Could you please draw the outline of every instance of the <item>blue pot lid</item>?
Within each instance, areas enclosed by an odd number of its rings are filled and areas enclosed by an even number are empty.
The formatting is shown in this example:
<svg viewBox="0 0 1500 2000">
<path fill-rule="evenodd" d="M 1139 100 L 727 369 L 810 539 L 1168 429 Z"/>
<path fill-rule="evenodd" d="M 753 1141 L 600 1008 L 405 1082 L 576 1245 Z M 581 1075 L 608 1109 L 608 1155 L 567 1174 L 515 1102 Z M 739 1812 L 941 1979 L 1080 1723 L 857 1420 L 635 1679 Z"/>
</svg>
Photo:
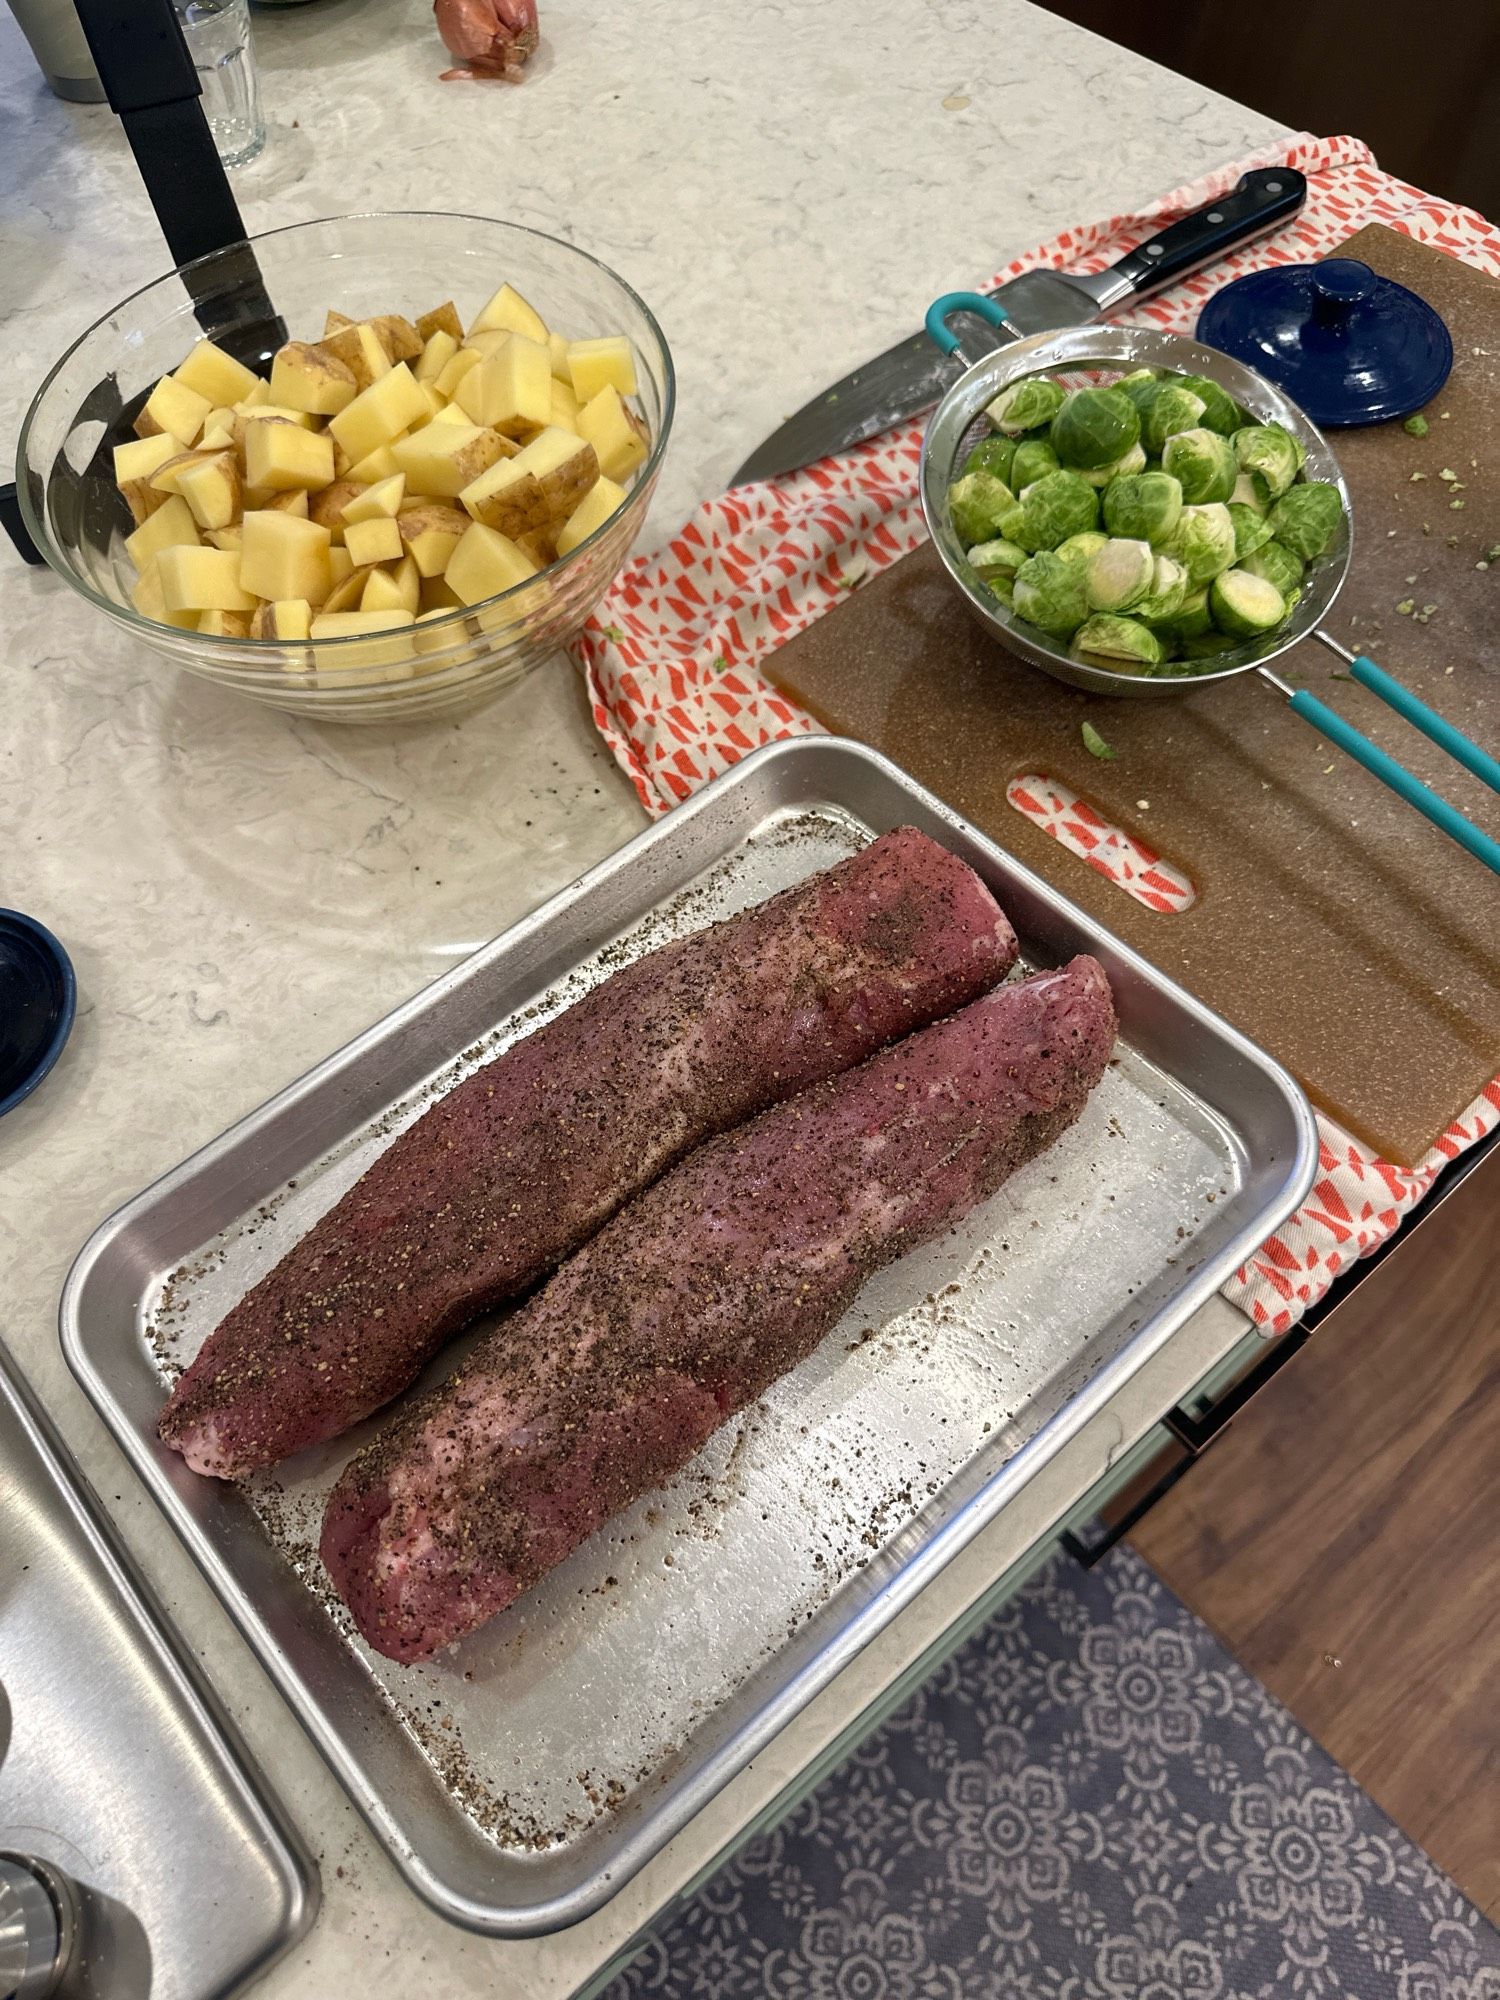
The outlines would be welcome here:
<svg viewBox="0 0 1500 2000">
<path fill-rule="evenodd" d="M 76 986 L 72 964 L 60 943 L 45 927 L 19 912 L 0 909 L 0 1117 L 12 1109 L 35 1089 L 55 1063 L 67 1040 L 75 1014 Z"/>
<path fill-rule="evenodd" d="M 1414 413 L 1440 391 L 1452 368 L 1453 350 L 1449 331 L 1438 313 L 1413 291 L 1380 275 L 1358 260 L 1336 258 L 1310 264 L 1287 264 L 1255 272 L 1222 288 L 1204 307 L 1197 324 L 1197 339 L 1254 368 L 1283 389 L 1318 425 L 1332 427 L 1372 424 Z"/>
</svg>

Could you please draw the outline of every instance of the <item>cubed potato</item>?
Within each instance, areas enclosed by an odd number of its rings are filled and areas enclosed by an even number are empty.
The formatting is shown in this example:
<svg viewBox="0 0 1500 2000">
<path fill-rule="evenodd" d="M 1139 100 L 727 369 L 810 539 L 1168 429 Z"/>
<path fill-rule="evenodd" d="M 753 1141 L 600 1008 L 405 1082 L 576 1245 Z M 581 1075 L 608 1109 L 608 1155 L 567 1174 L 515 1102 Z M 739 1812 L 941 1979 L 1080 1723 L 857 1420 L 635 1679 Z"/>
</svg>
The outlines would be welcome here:
<svg viewBox="0 0 1500 2000">
<path fill-rule="evenodd" d="M 400 560 L 403 552 L 399 529 L 394 518 L 378 516 L 349 524 L 346 518 L 344 542 L 356 567 Z"/>
<path fill-rule="evenodd" d="M 242 546 L 242 527 L 237 524 L 233 526 L 210 530 L 204 538 L 217 549 L 239 551 Z"/>
<path fill-rule="evenodd" d="M 321 608 L 326 612 L 333 613 L 359 608 L 365 586 L 373 572 L 372 568 L 355 568 L 349 570 L 347 574 L 335 581 Z M 341 550 L 334 550 L 334 554 L 346 553 Z"/>
<path fill-rule="evenodd" d="M 470 421 L 466 415 L 456 404 L 448 402 L 434 416 L 432 421 L 436 423 L 468 426 Z"/>
<path fill-rule="evenodd" d="M 193 467 L 207 462 L 215 455 L 196 447 L 184 452 L 178 452 L 164 461 L 151 476 L 149 483 L 156 492 L 166 495 L 178 493 L 180 477 Z"/>
<path fill-rule="evenodd" d="M 497 432 L 481 426 L 443 423 L 435 421 L 413 436 L 399 440 L 390 448 L 397 467 L 405 473 L 408 493 L 451 499 L 489 467 L 513 452 Z"/>
<path fill-rule="evenodd" d="M 317 523 L 274 510 L 246 513 L 242 525 L 241 580 L 246 591 L 270 600 L 304 598 L 312 605 L 322 604 L 332 588 L 329 530 Z"/>
<path fill-rule="evenodd" d="M 403 361 L 362 391 L 345 409 L 329 419 L 329 431 L 355 462 L 400 437 L 415 419 L 429 412 L 422 388 Z"/>
<path fill-rule="evenodd" d="M 322 612 L 311 620 L 311 637 L 314 641 L 329 638 L 339 638 L 405 628 L 414 623 L 413 615 L 400 609 L 367 612 L 362 610 L 333 613 Z M 329 666 L 337 665 L 337 661 L 328 661 Z"/>
<path fill-rule="evenodd" d="M 273 494 L 266 500 L 265 505 L 269 510 L 284 512 L 301 519 L 309 519 L 309 490 L 300 488 L 284 490 Z"/>
<path fill-rule="evenodd" d="M 394 519 L 400 511 L 404 496 L 406 480 L 404 473 L 398 472 L 362 490 L 345 502 L 342 508 L 342 518 L 345 523 L 357 523 L 384 517 Z"/>
<path fill-rule="evenodd" d="M 133 479 L 122 482 L 118 488 L 126 502 L 136 527 L 142 525 L 164 502 L 168 496 L 153 487 L 148 480 Z M 175 440 L 168 439 L 169 443 L 175 444 Z"/>
<path fill-rule="evenodd" d="M 505 343 L 462 378 L 453 398 L 473 421 L 513 436 L 517 431 L 546 425 L 550 419 L 552 404 L 549 359 L 545 344 L 514 333 Z"/>
<path fill-rule="evenodd" d="M 526 532 L 516 537 L 517 546 L 540 570 L 545 568 L 558 558 L 553 530 L 550 528 Z"/>
<path fill-rule="evenodd" d="M 368 490 L 364 483 L 344 478 L 309 494 L 309 518 L 329 529 L 335 544 L 342 541 L 344 526 L 343 508 Z"/>
<path fill-rule="evenodd" d="M 280 348 L 273 361 L 270 383 L 273 404 L 320 416 L 332 416 L 352 401 L 359 390 L 353 372 L 345 362 L 320 345 L 293 341 Z"/>
<path fill-rule="evenodd" d="M 335 590 L 346 580 L 353 570 L 352 559 L 341 543 L 336 542 L 330 546 L 329 557 L 330 570 Z"/>
<path fill-rule="evenodd" d="M 568 365 L 572 386 L 580 404 L 588 404 L 605 386 L 613 386 L 622 397 L 636 394 L 636 375 L 630 343 L 623 334 L 600 338 L 572 341 L 568 350 Z"/>
<path fill-rule="evenodd" d="M 602 476 L 555 536 L 558 558 L 564 557 L 602 526 L 627 498 L 625 490 L 608 476 Z"/>
<path fill-rule="evenodd" d="M 494 465 L 460 493 L 460 503 L 476 519 L 512 538 L 544 528 L 570 515 L 599 478 L 599 465 L 593 449 L 586 441 L 563 429 L 548 427 L 514 458 Z"/>
<path fill-rule="evenodd" d="M 444 577 L 423 578 L 420 589 L 421 612 L 426 613 L 462 608 L 463 601 Z"/>
<path fill-rule="evenodd" d="M 376 316 L 371 322 L 393 362 L 416 359 L 423 352 L 424 338 L 411 321 L 398 313 Z"/>
<path fill-rule="evenodd" d="M 511 329 L 496 328 L 485 331 L 471 332 L 464 344 L 465 351 L 473 352 L 482 359 L 487 358 L 506 344 L 511 337 Z"/>
<path fill-rule="evenodd" d="M 264 407 L 270 400 L 269 380 L 257 378 L 254 387 L 235 402 L 232 409 L 241 414 L 253 408 Z"/>
<path fill-rule="evenodd" d="M 571 390 L 571 379 L 568 356 L 570 343 L 561 335 L 555 332 L 549 332 L 548 339 L 550 369 L 554 379 L 568 385 Z"/>
<path fill-rule="evenodd" d="M 132 604 L 141 615 L 156 622 L 187 630 L 196 630 L 199 614 L 193 611 L 175 611 L 168 608 L 164 596 L 156 558 L 154 554 L 143 568 L 130 592 Z"/>
<path fill-rule="evenodd" d="M 523 466 L 539 483 L 550 522 L 560 522 L 570 515 L 599 478 L 601 469 L 593 446 L 564 427 L 547 426 L 525 447 L 513 463 Z"/>
<path fill-rule="evenodd" d="M 463 343 L 464 329 L 452 299 L 417 317 L 416 328 L 424 343 L 428 343 L 436 333 L 443 332 L 452 338 L 456 347 Z"/>
<path fill-rule="evenodd" d="M 138 438 L 169 434 L 184 449 L 192 445 L 202 430 L 205 418 L 214 406 L 214 399 L 203 395 L 170 375 L 159 380 L 134 422 L 133 427 Z"/>
<path fill-rule="evenodd" d="M 178 475 L 177 491 L 187 502 L 197 523 L 205 530 L 222 529 L 233 525 L 239 520 L 242 510 L 243 485 L 237 459 L 232 452 L 221 452 L 188 467 Z"/>
<path fill-rule="evenodd" d="M 523 453 L 512 459 L 500 461 L 463 489 L 458 498 L 469 515 L 512 539 L 532 529 L 546 524 L 548 517 L 539 482 L 522 467 Z"/>
<path fill-rule="evenodd" d="M 419 357 L 412 371 L 419 382 L 435 384 L 447 364 L 459 350 L 459 342 L 449 331 L 439 328 L 429 336 Z"/>
<path fill-rule="evenodd" d="M 439 392 L 451 398 L 465 375 L 478 365 L 482 357 L 477 350 L 462 346 L 444 365 L 433 383 Z"/>
<path fill-rule="evenodd" d="M 390 445 L 380 447 L 350 467 L 345 476 L 366 486 L 370 486 L 397 475 L 401 470 Z"/>
<path fill-rule="evenodd" d="M 181 455 L 182 447 L 170 433 L 162 432 L 131 440 L 113 447 L 113 469 L 116 483 L 123 489 L 127 481 L 148 481 L 169 459 Z"/>
<path fill-rule="evenodd" d="M 253 421 L 278 421 L 311 431 L 321 431 L 323 425 L 315 414 L 287 405 L 276 404 L 269 401 L 239 413 L 241 429 Z"/>
<path fill-rule="evenodd" d="M 468 526 L 468 518 L 464 512 L 440 501 L 427 501 L 405 508 L 396 518 L 405 551 L 414 559 L 420 577 L 427 578 L 441 576 L 456 544 Z"/>
<path fill-rule="evenodd" d="M 647 457 L 647 447 L 625 408 L 617 388 L 608 384 L 581 408 L 577 422 L 579 434 L 594 447 L 602 473 L 615 482 L 623 481 Z"/>
<path fill-rule="evenodd" d="M 551 423 L 555 426 L 570 430 L 577 433 L 578 419 L 581 407 L 569 384 L 554 377 L 552 385 L 552 408 Z"/>
<path fill-rule="evenodd" d="M 428 406 L 427 414 L 415 420 L 409 428 L 409 435 L 423 427 L 427 422 L 435 421 L 450 405 L 429 381 L 420 385 Z"/>
<path fill-rule="evenodd" d="M 335 309 L 329 308 L 325 314 L 324 339 L 333 334 L 358 324 L 353 318 Z"/>
<path fill-rule="evenodd" d="M 125 538 L 123 546 L 128 557 L 138 571 L 144 571 L 152 557 L 174 546 L 196 546 L 200 539 L 198 527 L 186 502 L 178 494 L 167 497 L 131 535 Z"/>
<path fill-rule="evenodd" d="M 196 448 L 211 452 L 219 450 L 237 450 L 232 424 L 221 426 L 205 423 Z"/>
<path fill-rule="evenodd" d="M 445 573 L 445 578 L 465 604 L 474 604 L 511 588 L 536 574 L 536 566 L 508 537 L 477 521 L 471 523 L 456 546 Z"/>
<path fill-rule="evenodd" d="M 198 632 L 208 636 L 241 639 L 251 637 L 252 614 L 245 610 L 209 609 L 199 615 Z"/>
<path fill-rule="evenodd" d="M 463 625 L 448 623 L 436 632 L 422 630 L 434 621 L 451 619 L 451 607 L 435 607 L 418 611 L 410 642 L 418 654 L 431 655 L 465 643 L 467 636 Z"/>
<path fill-rule="evenodd" d="M 255 595 L 240 583 L 241 556 L 233 551 L 206 547 L 175 546 L 158 552 L 157 567 L 168 609 L 202 611 L 213 610 L 254 611 Z"/>
<path fill-rule="evenodd" d="M 311 608 L 306 600 L 296 599 L 261 603 L 251 618 L 251 638 L 291 642 L 306 641 L 310 638 Z"/>
<path fill-rule="evenodd" d="M 306 431 L 278 421 L 253 420 L 247 424 L 245 440 L 246 477 L 248 485 L 273 492 L 301 488 L 311 491 L 330 485 L 334 477 L 332 440 L 324 433 Z M 299 591 L 260 592 L 268 596 L 293 596 L 305 594 Z"/>
<path fill-rule="evenodd" d="M 321 344 L 325 350 L 346 366 L 354 376 L 357 392 L 362 393 L 393 370 L 392 360 L 376 328 L 367 322 L 360 322 L 326 333 Z"/>
<path fill-rule="evenodd" d="M 400 609 L 415 615 L 419 608 L 420 596 L 420 578 L 413 560 L 409 556 L 388 568 L 376 568 L 370 574 L 360 600 L 361 610 Z"/>
<path fill-rule="evenodd" d="M 253 392 L 260 378 L 210 339 L 198 341 L 185 360 L 174 372 L 174 380 L 207 399 L 210 406 L 231 404 Z"/>
<path fill-rule="evenodd" d="M 542 319 L 522 296 L 506 282 L 492 297 L 470 325 L 470 334 L 499 328 L 517 333 L 545 346 L 548 340 L 548 330 Z"/>
</svg>

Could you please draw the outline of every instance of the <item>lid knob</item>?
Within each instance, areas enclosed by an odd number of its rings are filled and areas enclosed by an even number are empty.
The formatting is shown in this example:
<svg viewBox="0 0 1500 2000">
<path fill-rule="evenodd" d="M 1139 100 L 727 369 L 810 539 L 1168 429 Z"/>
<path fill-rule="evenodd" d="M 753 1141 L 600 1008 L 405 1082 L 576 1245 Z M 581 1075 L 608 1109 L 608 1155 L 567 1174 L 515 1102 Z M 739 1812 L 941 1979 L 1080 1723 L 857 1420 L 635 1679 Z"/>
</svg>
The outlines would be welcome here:
<svg viewBox="0 0 1500 2000">
<path fill-rule="evenodd" d="M 1353 259 L 1330 259 L 1312 267 L 1313 321 L 1320 326 L 1337 327 L 1345 321 L 1354 307 L 1371 299 L 1376 291 L 1376 275 L 1368 265 Z"/>
<path fill-rule="evenodd" d="M 55 1992 L 73 1960 L 77 1929 L 77 1903 L 71 1882 L 51 1865 L 35 1857 L 0 1852 L 0 2000 L 44 2000 Z"/>
</svg>

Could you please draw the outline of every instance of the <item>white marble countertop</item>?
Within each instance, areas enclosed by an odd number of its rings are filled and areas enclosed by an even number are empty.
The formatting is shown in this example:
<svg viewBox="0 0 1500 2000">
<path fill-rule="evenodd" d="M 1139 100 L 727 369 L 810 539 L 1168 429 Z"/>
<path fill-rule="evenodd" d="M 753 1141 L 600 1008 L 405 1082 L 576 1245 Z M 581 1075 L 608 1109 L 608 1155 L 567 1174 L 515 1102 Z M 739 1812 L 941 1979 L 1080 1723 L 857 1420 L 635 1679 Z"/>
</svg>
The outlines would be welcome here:
<svg viewBox="0 0 1500 2000">
<path fill-rule="evenodd" d="M 55 1303 L 71 1254 L 118 1202 L 638 830 L 641 809 L 594 739 L 573 675 L 562 661 L 458 726 L 342 731 L 261 711 L 171 671 L 0 547 L 4 690 L 0 729 L 0 901 L 31 911 L 64 938 L 79 972 L 80 1012 L 69 1050 L 44 1088 L 0 1125 L 0 1254 L 8 1277 L 0 1327 L 320 1858 L 325 1902 L 313 1931 L 264 1982 L 267 2000 L 323 2000 L 352 1970 L 380 1970 L 387 1992 L 563 1999 L 595 1972 L 1071 1502 L 1124 1445 L 1231 1345 L 1245 1323 L 1223 1306 L 1200 1316 L 1109 1413 L 726 1793 L 597 1917 L 552 1939 L 499 1944 L 463 1936 L 429 1914 L 400 1884 L 127 1470 L 65 1371 L 55 1336 Z M 1016 0 L 830 0 L 737 7 L 694 0 L 542 0 L 545 43 L 522 89 L 438 83 L 443 56 L 423 0 L 323 0 L 255 14 L 269 144 L 234 183 L 250 229 L 364 206 L 469 209 L 565 234 L 621 269 L 659 313 L 680 369 L 680 419 L 648 532 L 662 535 L 807 394 L 916 325 L 923 303 L 1071 222 L 1138 202 L 1278 135 L 1273 123 Z M 93 317 L 168 264 L 119 128 L 106 110 L 52 99 L 9 18 L 0 16 L 0 208 L 7 233 L 0 466 L 8 465 L 26 399 L 50 361 Z"/>
</svg>

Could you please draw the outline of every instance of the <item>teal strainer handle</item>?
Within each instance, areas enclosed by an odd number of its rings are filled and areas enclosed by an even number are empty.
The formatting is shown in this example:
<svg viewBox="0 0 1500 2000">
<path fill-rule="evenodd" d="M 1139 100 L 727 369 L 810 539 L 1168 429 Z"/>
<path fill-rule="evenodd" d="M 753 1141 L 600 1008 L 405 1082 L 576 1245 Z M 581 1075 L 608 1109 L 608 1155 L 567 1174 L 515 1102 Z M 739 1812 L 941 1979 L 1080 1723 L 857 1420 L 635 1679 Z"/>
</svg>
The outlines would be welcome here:
<svg viewBox="0 0 1500 2000">
<path fill-rule="evenodd" d="M 955 291 L 941 296 L 932 303 L 925 316 L 925 328 L 929 337 L 945 355 L 962 357 L 961 341 L 947 325 L 947 316 L 957 311 L 965 311 L 976 315 L 997 329 L 1009 328 L 1008 316 L 992 298 L 972 291 Z"/>
<path fill-rule="evenodd" d="M 1350 661 L 1351 676 L 1494 790 L 1500 793 L 1500 762 L 1431 708 L 1367 657 L 1360 655 Z"/>
</svg>

